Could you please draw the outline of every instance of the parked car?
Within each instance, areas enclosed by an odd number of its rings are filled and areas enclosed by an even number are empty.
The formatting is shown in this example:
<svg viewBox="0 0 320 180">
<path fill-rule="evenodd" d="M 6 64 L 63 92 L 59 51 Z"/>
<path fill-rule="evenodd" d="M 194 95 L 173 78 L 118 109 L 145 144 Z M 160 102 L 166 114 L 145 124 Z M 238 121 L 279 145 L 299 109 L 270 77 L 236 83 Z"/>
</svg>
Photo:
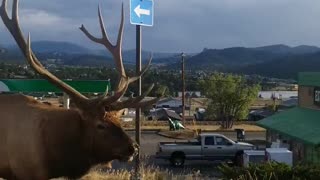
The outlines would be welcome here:
<svg viewBox="0 0 320 180">
<path fill-rule="evenodd" d="M 241 162 L 243 151 L 246 150 L 255 149 L 254 145 L 247 143 L 234 141 L 227 137 L 221 134 L 211 133 L 202 133 L 195 139 L 182 142 L 160 142 L 158 145 L 158 149 L 156 153 L 156 158 L 161 159 L 169 160 L 173 166 L 183 166 L 186 159 L 187 160 L 200 160 L 223 161 L 227 161 L 239 164 L 238 162 Z"/>
</svg>

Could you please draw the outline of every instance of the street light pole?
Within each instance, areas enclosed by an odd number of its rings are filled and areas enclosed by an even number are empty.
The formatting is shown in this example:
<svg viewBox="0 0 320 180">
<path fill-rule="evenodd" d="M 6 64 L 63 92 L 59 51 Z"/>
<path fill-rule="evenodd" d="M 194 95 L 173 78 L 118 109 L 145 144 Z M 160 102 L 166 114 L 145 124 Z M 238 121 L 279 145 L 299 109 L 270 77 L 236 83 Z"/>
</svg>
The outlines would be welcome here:
<svg viewBox="0 0 320 180">
<path fill-rule="evenodd" d="M 183 52 L 181 55 L 182 58 L 181 63 L 182 68 L 181 66 L 182 72 L 182 121 L 185 126 L 185 83 L 184 70 L 185 72 L 184 67 L 184 59 L 185 55 Z"/>
</svg>

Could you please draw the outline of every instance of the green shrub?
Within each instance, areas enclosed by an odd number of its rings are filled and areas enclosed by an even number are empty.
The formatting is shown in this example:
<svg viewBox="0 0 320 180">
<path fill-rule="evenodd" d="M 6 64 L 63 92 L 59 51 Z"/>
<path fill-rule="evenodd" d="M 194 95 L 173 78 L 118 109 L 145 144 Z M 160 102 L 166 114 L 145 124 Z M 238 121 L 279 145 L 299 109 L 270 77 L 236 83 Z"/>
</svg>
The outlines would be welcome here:
<svg viewBox="0 0 320 180">
<path fill-rule="evenodd" d="M 264 162 L 266 163 L 252 164 L 247 167 L 231 167 L 226 164 L 222 164 L 222 165 L 218 167 L 222 175 L 222 179 L 235 180 L 320 180 L 320 166 L 315 165 L 301 164 L 291 167 L 283 163 L 273 162 Z"/>
</svg>

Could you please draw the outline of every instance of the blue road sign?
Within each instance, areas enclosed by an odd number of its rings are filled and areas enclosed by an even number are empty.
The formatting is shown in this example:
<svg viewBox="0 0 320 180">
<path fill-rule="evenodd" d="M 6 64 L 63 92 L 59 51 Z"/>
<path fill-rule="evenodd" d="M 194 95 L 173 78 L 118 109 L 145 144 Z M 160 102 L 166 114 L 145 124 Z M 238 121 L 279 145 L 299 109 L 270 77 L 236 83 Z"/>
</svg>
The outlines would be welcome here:
<svg viewBox="0 0 320 180">
<path fill-rule="evenodd" d="M 146 26 L 153 26 L 153 13 L 154 9 L 153 0 L 130 0 L 130 23 L 132 24 Z"/>
</svg>

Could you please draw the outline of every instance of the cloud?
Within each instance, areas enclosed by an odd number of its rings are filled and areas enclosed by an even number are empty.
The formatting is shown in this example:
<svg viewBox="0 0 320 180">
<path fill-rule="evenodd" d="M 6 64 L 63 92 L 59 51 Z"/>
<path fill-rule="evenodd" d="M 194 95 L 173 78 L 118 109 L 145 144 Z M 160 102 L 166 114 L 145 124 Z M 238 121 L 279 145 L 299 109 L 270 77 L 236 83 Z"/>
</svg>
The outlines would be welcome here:
<svg viewBox="0 0 320 180">
<path fill-rule="evenodd" d="M 320 15 L 320 0 L 314 0 L 204 0 L 154 0 L 155 8 L 154 27 L 142 27 L 142 45 L 144 49 L 155 51 L 174 52 L 196 52 L 200 51 L 204 48 L 222 48 L 234 46 L 249 46 L 251 47 L 282 43 L 290 45 L 299 45 L 304 44 L 320 46 L 319 40 L 320 24 L 316 21 Z M 21 1 L 20 12 L 21 21 L 24 31 L 30 31 L 33 36 L 33 40 L 41 40 L 46 39 L 50 40 L 71 41 L 89 47 L 97 48 L 102 46 L 95 45 L 86 38 L 78 28 L 83 22 L 89 31 L 98 36 L 100 35 L 97 14 L 97 5 L 101 4 L 105 22 L 110 38 L 114 42 L 117 35 L 120 18 L 121 1 L 83 0 L 28 0 Z M 129 1 L 123 1 L 125 10 L 125 18 L 124 49 L 131 49 L 135 48 L 135 26 L 129 23 Z M 7 42 L 11 39 L 8 34 L 0 23 L 0 45 L 3 41 Z"/>
<path fill-rule="evenodd" d="M 60 16 L 55 14 L 51 14 L 48 12 L 41 10 L 31 9 L 29 9 L 21 11 L 20 16 L 21 26 L 28 29 L 33 29 L 37 30 L 37 28 L 35 27 L 47 29 L 62 30 L 62 31 L 71 29 L 66 25 L 69 25 L 74 23 L 73 19 L 64 18 Z"/>
</svg>

